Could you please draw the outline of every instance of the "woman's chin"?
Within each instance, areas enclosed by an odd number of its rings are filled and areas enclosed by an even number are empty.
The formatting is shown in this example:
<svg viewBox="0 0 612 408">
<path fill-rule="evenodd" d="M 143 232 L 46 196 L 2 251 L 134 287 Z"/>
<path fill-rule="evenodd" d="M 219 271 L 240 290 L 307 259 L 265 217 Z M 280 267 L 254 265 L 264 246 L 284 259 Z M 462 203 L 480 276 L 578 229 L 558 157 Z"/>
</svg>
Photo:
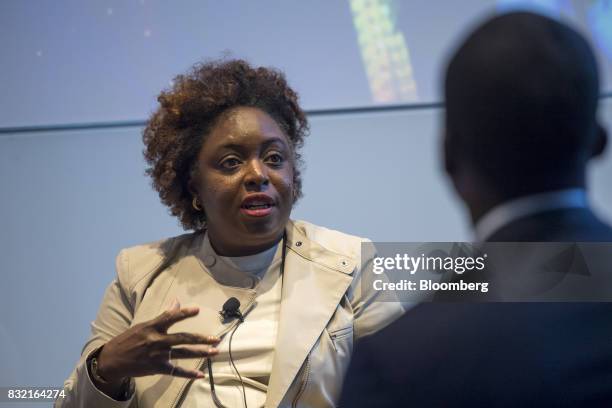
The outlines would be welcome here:
<svg viewBox="0 0 612 408">
<path fill-rule="evenodd" d="M 251 253 L 257 253 L 275 245 L 282 237 L 288 221 L 290 214 L 281 214 L 276 208 L 264 215 L 258 212 L 254 216 L 247 211 L 240 211 L 230 223 L 214 223 L 214 225 L 209 224 L 208 234 L 216 250 L 233 254 L 240 253 L 247 255 Z"/>
<path fill-rule="evenodd" d="M 281 221 L 278 217 L 249 217 L 244 219 L 243 223 L 245 235 L 251 236 L 253 241 L 257 241 L 268 238 L 274 238 L 281 234 L 285 227 L 286 223 Z"/>
<path fill-rule="evenodd" d="M 289 217 L 279 217 L 277 213 L 264 216 L 242 216 L 241 221 L 245 234 L 245 238 L 250 238 L 248 242 L 276 241 L 283 234 Z"/>
</svg>

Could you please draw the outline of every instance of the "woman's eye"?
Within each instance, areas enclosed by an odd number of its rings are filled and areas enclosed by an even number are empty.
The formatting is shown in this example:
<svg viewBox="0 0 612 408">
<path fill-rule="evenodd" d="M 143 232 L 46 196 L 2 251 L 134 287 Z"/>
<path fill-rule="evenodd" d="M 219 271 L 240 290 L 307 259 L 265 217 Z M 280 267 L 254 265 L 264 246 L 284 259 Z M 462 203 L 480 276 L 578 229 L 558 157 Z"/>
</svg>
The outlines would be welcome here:
<svg viewBox="0 0 612 408">
<path fill-rule="evenodd" d="M 283 156 L 277 153 L 271 153 L 273 154 L 269 154 L 266 158 L 266 161 L 273 164 L 279 164 L 283 163 L 284 159 Z"/>
<path fill-rule="evenodd" d="M 232 169 L 236 167 L 240 164 L 240 161 L 236 158 L 227 158 L 227 159 L 221 162 L 221 167 L 225 169 Z"/>
</svg>

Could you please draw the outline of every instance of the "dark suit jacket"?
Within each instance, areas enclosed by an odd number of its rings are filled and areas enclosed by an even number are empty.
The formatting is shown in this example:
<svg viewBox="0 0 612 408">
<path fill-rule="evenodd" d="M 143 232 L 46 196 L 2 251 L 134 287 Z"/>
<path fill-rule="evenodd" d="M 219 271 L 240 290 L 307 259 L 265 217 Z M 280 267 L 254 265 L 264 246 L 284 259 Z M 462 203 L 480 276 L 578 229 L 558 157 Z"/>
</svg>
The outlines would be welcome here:
<svg viewBox="0 0 612 408">
<path fill-rule="evenodd" d="M 612 407 L 612 303 L 424 303 L 410 310 L 400 319 L 380 332 L 358 343 L 344 386 L 340 407 Z M 584 209 L 566 209 L 542 213 L 515 221 L 496 232 L 489 241 L 510 242 L 531 241 L 584 242 L 591 241 L 612 242 L 612 229 L 597 219 L 591 211 Z"/>
</svg>

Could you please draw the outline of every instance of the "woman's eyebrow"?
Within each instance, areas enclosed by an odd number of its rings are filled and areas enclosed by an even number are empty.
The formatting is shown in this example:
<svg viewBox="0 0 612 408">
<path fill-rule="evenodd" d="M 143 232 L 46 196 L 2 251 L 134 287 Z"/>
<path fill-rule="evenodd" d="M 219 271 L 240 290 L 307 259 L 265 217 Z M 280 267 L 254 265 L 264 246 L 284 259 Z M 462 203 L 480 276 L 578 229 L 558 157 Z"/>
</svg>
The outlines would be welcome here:
<svg viewBox="0 0 612 408">
<path fill-rule="evenodd" d="M 245 147 L 246 146 L 236 143 L 227 143 L 220 146 L 219 145 L 219 149 L 235 150 L 240 151 L 244 149 Z"/>
<path fill-rule="evenodd" d="M 263 144 L 264 147 L 267 147 L 275 143 L 279 143 L 280 144 L 284 147 L 288 147 L 288 145 L 285 139 L 283 138 L 277 137 L 273 137 L 270 139 L 266 140 Z"/>
<path fill-rule="evenodd" d="M 244 144 L 232 142 L 228 142 L 223 144 L 218 147 L 219 150 L 231 150 L 241 152 L 248 150 L 248 146 L 244 145 Z M 261 144 L 264 149 L 274 144 L 279 144 L 285 148 L 290 147 L 284 138 L 274 136 L 274 137 L 266 140 Z"/>
</svg>

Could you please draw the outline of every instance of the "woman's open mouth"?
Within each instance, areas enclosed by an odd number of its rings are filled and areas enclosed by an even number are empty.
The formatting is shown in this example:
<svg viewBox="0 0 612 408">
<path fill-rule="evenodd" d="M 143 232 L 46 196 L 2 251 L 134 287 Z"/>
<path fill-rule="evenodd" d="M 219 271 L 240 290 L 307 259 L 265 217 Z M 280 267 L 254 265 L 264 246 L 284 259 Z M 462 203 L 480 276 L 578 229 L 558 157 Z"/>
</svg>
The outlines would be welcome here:
<svg viewBox="0 0 612 408">
<path fill-rule="evenodd" d="M 263 217 L 269 215 L 272 211 L 273 207 L 275 206 L 274 201 L 270 196 L 263 194 L 252 194 L 245 198 L 242 203 L 240 209 L 242 213 L 248 216 L 257 217 Z"/>
</svg>

